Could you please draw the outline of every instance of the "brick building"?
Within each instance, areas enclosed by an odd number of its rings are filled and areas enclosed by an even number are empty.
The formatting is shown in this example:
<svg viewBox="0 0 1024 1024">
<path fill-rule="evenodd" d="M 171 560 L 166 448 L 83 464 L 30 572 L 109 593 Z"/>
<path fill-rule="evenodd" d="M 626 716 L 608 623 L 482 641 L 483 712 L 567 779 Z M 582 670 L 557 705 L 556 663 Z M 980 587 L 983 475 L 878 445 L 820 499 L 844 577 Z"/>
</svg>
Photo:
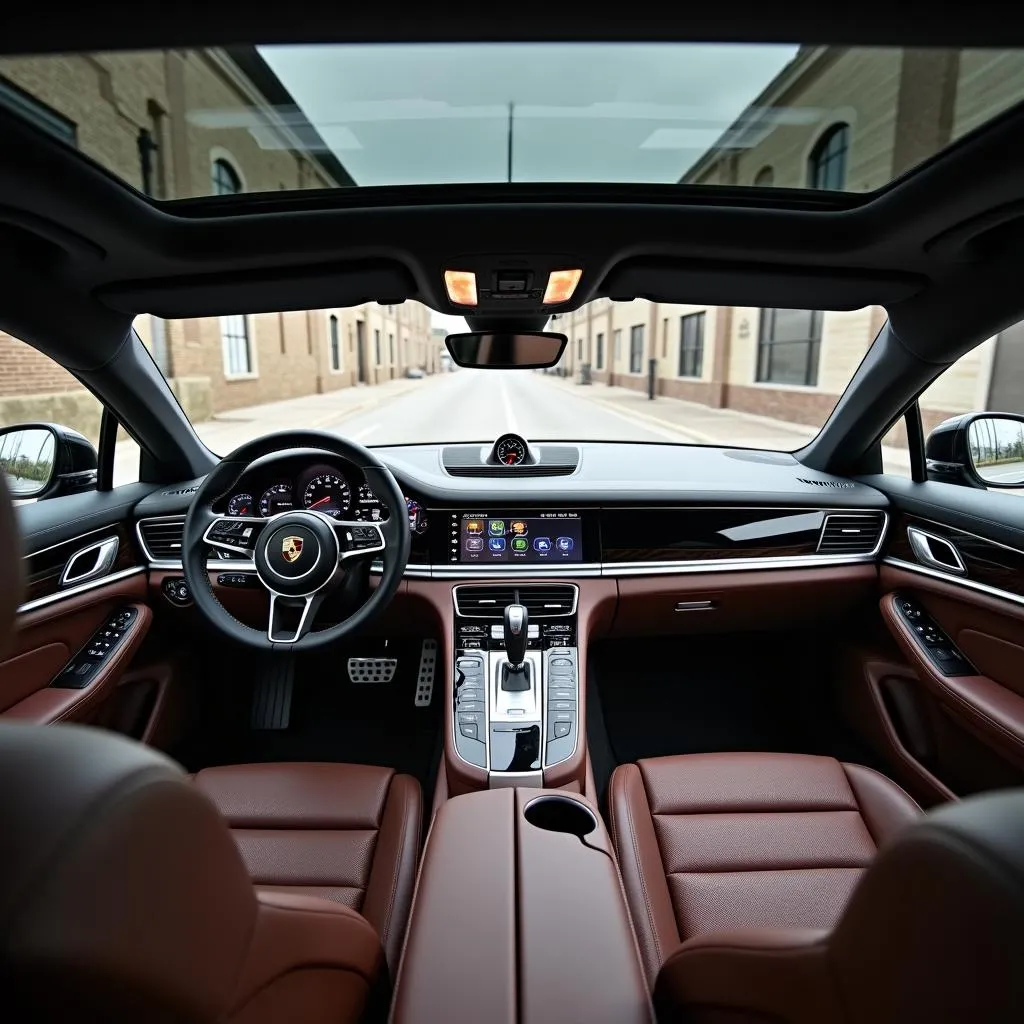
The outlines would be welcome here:
<svg viewBox="0 0 1024 1024">
<path fill-rule="evenodd" d="M 354 185 L 350 175 L 302 116 L 291 96 L 253 46 L 220 49 L 0 59 L 0 103 L 72 146 L 141 191 L 159 200 L 232 193 Z M 194 420 L 226 409 L 393 378 L 415 365 L 431 372 L 436 368 L 428 309 L 412 302 L 393 307 L 377 306 L 171 321 L 139 316 L 135 326 Z M 77 381 L 44 356 L 0 332 L 0 422 L 45 418 L 75 426 L 95 438 L 98 428 L 98 407 Z"/>
<path fill-rule="evenodd" d="M 956 51 L 803 47 L 712 147 L 681 176 L 681 183 L 841 189 L 863 193 L 880 187 L 1024 98 L 1024 54 L 993 51 Z M 877 306 L 852 312 L 782 310 L 599 300 L 554 324 L 571 338 L 565 359 L 567 372 L 576 373 L 581 363 L 591 364 L 595 381 L 646 389 L 649 359 L 657 360 L 657 393 L 813 425 L 824 422 L 884 322 L 886 312 Z M 943 375 L 922 397 L 922 410 L 926 429 L 952 414 L 984 408 L 1024 411 L 1024 329 L 1014 328 L 980 346 Z"/>
</svg>

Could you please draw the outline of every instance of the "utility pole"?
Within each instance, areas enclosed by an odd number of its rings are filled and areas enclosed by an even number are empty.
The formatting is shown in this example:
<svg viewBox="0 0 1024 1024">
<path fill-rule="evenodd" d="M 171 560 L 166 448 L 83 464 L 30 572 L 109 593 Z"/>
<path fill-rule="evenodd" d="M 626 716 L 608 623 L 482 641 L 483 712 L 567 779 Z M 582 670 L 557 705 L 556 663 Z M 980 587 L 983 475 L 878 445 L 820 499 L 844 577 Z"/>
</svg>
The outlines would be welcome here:
<svg viewBox="0 0 1024 1024">
<path fill-rule="evenodd" d="M 514 103 L 510 102 L 508 106 L 507 154 L 507 182 L 512 183 L 513 159 L 513 131 Z"/>
</svg>

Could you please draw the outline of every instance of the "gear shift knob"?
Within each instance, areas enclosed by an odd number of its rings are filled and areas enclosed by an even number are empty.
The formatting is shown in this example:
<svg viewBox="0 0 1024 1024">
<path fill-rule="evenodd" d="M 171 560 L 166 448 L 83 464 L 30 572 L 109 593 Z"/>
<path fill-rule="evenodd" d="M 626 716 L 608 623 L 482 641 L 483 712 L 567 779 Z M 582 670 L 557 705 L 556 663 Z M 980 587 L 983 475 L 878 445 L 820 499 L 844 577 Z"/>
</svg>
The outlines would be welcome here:
<svg viewBox="0 0 1024 1024">
<path fill-rule="evenodd" d="M 505 607 L 504 614 L 504 639 L 507 658 L 511 667 L 518 669 L 523 665 L 526 655 L 528 635 L 528 612 L 525 606 L 518 604 L 510 604 Z"/>
</svg>

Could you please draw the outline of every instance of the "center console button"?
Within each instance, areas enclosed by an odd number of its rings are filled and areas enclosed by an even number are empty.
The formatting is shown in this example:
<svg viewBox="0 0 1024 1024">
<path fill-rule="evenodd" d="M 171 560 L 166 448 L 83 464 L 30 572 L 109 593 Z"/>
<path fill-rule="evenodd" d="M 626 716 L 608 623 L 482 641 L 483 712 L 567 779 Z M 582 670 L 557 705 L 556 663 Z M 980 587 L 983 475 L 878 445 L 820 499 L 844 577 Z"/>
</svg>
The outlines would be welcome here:
<svg viewBox="0 0 1024 1024">
<path fill-rule="evenodd" d="M 576 710 L 576 704 L 574 700 L 559 700 L 555 701 L 549 701 L 549 711 L 560 711 L 567 712 Z"/>
<path fill-rule="evenodd" d="M 572 727 L 572 723 L 568 722 L 555 722 L 552 726 L 552 730 L 553 738 L 559 738 L 567 736 L 571 731 Z"/>
<path fill-rule="evenodd" d="M 485 710 L 484 701 L 459 701 L 458 708 L 459 712 L 474 713 L 483 713 Z"/>
<path fill-rule="evenodd" d="M 562 701 L 575 701 L 576 697 L 575 689 L 571 688 L 549 688 L 548 693 L 548 698 L 549 702 Z"/>
</svg>

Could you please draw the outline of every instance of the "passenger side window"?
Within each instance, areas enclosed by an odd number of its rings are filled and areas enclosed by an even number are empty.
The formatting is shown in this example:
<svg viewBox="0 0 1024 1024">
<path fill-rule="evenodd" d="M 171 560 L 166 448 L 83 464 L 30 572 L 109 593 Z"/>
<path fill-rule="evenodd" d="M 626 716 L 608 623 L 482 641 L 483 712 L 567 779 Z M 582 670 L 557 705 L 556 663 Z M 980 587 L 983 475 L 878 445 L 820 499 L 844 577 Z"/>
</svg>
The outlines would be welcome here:
<svg viewBox="0 0 1024 1024">
<path fill-rule="evenodd" d="M 922 393 L 919 399 L 924 439 L 941 423 L 953 417 L 972 412 L 1010 413 L 1024 416 L 1024 320 L 980 344 L 949 367 Z M 908 448 L 905 423 L 902 417 L 882 439 L 883 472 L 910 477 L 910 453 Z M 1006 493 L 1024 493 L 1008 489 Z"/>
</svg>

